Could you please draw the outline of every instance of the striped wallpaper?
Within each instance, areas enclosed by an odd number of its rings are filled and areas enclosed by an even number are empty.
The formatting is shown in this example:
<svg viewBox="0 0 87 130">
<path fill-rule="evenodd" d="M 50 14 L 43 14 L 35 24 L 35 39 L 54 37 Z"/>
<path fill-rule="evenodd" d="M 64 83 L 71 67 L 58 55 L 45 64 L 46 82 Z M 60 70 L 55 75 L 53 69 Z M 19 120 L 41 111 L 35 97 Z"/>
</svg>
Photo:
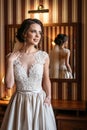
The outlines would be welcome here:
<svg viewBox="0 0 87 130">
<path fill-rule="evenodd" d="M 43 23 L 58 23 L 75 22 L 80 22 L 81 20 L 80 16 L 81 12 L 81 9 L 79 3 L 81 3 L 81 0 L 4 0 L 5 12 L 5 18 L 6 24 L 19 24 L 24 20 L 22 19 L 29 18 L 36 18 L 40 19 Z M 45 9 L 49 9 L 49 12 L 47 13 L 37 13 L 31 14 L 33 13 L 29 14 L 28 11 L 28 10 L 32 10 L 37 9 L 39 4 L 43 4 Z"/>
</svg>

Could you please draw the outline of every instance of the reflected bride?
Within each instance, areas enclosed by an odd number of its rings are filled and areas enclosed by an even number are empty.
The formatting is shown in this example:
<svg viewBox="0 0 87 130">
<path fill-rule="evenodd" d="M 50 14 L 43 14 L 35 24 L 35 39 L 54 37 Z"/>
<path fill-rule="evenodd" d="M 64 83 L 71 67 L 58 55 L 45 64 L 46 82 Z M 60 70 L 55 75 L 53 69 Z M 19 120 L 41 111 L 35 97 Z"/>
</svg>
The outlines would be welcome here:
<svg viewBox="0 0 87 130">
<path fill-rule="evenodd" d="M 70 50 L 66 48 L 68 43 L 68 36 L 64 34 L 61 34 L 57 35 L 57 36 L 54 41 L 55 43 L 55 45 L 53 49 L 50 54 L 50 77 L 53 78 L 60 78 L 69 79 L 73 78 L 72 74 L 72 70 L 70 65 L 69 62 L 70 54 Z"/>
</svg>

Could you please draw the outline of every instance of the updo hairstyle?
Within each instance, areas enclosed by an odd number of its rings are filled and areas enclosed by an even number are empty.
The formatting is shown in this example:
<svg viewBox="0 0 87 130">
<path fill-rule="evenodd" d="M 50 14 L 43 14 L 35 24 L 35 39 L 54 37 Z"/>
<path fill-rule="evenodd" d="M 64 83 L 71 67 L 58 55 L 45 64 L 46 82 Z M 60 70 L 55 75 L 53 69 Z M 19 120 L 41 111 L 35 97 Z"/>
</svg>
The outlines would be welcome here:
<svg viewBox="0 0 87 130">
<path fill-rule="evenodd" d="M 58 34 L 55 39 L 54 41 L 56 44 L 57 45 L 61 46 L 62 45 L 68 40 L 68 36 L 65 34 Z"/>
<path fill-rule="evenodd" d="M 29 18 L 30 19 L 25 19 L 21 25 L 17 32 L 16 37 L 20 43 L 21 42 L 24 43 L 25 42 L 25 38 L 24 35 L 28 30 L 31 24 L 35 24 L 35 23 L 40 25 L 42 30 L 42 35 L 43 33 L 43 29 L 44 31 L 43 26 L 43 25 L 41 21 L 37 19 L 33 19 Z"/>
</svg>

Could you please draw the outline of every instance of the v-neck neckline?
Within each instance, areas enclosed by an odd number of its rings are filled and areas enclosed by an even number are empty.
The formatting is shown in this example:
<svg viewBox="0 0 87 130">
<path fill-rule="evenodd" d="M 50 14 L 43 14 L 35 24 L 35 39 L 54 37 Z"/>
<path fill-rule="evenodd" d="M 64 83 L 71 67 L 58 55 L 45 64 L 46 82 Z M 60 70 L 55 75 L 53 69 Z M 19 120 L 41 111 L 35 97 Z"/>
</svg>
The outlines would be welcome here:
<svg viewBox="0 0 87 130">
<path fill-rule="evenodd" d="M 17 60 L 19 64 L 22 68 L 28 78 L 30 77 L 30 73 L 32 69 L 36 63 L 35 61 L 26 71 L 26 69 L 23 65 L 19 59 Z"/>
<path fill-rule="evenodd" d="M 36 63 L 36 53 L 37 55 L 39 51 L 35 52 L 33 55 L 35 58 L 34 64 L 33 62 L 30 67 L 27 69 L 25 68 L 20 59 L 20 57 L 17 58 L 17 60 L 19 64 L 22 68 L 28 78 L 30 77 L 30 74 L 32 69 Z"/>
</svg>

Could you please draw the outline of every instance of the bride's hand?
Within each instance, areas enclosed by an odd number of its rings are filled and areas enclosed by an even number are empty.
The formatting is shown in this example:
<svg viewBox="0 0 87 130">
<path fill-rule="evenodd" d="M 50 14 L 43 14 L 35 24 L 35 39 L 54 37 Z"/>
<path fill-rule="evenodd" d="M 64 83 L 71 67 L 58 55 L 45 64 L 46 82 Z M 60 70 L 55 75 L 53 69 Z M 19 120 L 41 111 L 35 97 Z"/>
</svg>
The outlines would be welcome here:
<svg viewBox="0 0 87 130">
<path fill-rule="evenodd" d="M 51 103 L 51 98 L 48 96 L 47 96 L 44 101 L 44 104 L 48 104 L 49 107 Z"/>
<path fill-rule="evenodd" d="M 12 62 L 12 63 L 19 57 L 20 53 L 21 52 L 13 52 L 9 54 L 8 57 L 8 62 Z"/>
</svg>

